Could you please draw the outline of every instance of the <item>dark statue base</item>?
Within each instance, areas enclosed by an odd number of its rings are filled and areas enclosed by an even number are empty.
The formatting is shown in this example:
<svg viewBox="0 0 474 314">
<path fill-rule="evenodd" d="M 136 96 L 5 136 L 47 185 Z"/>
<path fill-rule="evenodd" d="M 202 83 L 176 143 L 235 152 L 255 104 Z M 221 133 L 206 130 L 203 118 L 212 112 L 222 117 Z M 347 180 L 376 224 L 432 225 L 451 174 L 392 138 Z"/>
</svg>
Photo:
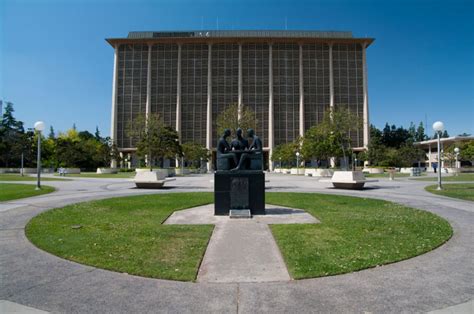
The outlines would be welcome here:
<svg viewBox="0 0 474 314">
<path fill-rule="evenodd" d="M 259 170 L 243 170 L 239 171 L 215 171 L 214 181 L 215 215 L 229 215 L 230 209 L 234 210 L 249 209 L 252 215 L 261 215 L 265 214 L 265 176 L 263 172 Z"/>
</svg>

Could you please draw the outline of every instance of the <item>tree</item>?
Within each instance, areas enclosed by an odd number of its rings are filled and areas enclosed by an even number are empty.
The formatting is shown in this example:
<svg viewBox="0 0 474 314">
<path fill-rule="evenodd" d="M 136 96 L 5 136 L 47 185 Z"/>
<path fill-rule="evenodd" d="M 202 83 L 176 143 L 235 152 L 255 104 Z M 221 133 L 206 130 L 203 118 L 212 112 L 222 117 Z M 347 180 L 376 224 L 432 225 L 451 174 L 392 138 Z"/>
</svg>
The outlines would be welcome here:
<svg viewBox="0 0 474 314">
<path fill-rule="evenodd" d="M 416 141 L 419 142 L 423 141 L 427 139 L 427 135 L 426 137 L 424 126 L 422 122 L 420 122 L 416 132 Z"/>
<path fill-rule="evenodd" d="M 100 132 L 97 125 L 96 128 L 94 136 L 97 141 L 101 141 L 102 139 L 100 135 Z"/>
<path fill-rule="evenodd" d="M 304 136 L 302 143 L 301 151 L 303 156 L 307 158 L 316 159 L 318 162 L 322 160 L 326 160 L 331 157 L 330 150 L 330 146 L 329 137 L 325 132 L 324 128 L 320 125 L 316 125 L 307 130 Z"/>
<path fill-rule="evenodd" d="M 20 161 L 20 157 L 25 148 L 27 141 L 24 130 L 23 122 L 16 120 L 13 114 L 14 112 L 13 103 L 7 101 L 2 118 L 0 122 L 0 164 L 2 164 L 6 167 L 19 165 Z"/>
<path fill-rule="evenodd" d="M 470 140 L 472 141 L 466 141 L 459 145 L 460 151 L 460 156 L 459 154 L 460 160 L 468 161 L 473 162 L 474 162 L 474 140 Z"/>
<path fill-rule="evenodd" d="M 216 120 L 217 132 L 219 136 L 222 134 L 225 129 L 231 129 L 232 134 L 236 134 L 236 131 L 239 127 L 244 130 L 251 128 L 255 129 L 258 135 L 258 120 L 257 120 L 254 112 L 250 108 L 246 106 L 242 106 L 240 112 L 240 120 L 239 117 L 239 108 L 238 104 L 231 104 L 222 112 L 218 116 Z"/>
<path fill-rule="evenodd" d="M 130 122 L 126 130 L 127 135 L 137 140 L 137 155 L 142 158 L 146 158 L 151 172 L 155 160 L 161 161 L 165 158 L 173 158 L 182 154 L 181 145 L 180 147 L 178 134 L 175 130 L 165 124 L 159 115 L 160 114 L 149 114 L 148 116 L 142 115 L 137 117 Z"/>
<path fill-rule="evenodd" d="M 55 134 L 53 126 L 50 126 L 50 131 L 48 137 L 49 139 L 53 139 L 55 138 Z"/>
<path fill-rule="evenodd" d="M 209 153 L 208 149 L 197 143 L 189 142 L 191 143 L 186 143 L 182 144 L 182 151 L 184 158 L 184 160 L 186 160 L 190 166 L 194 166 L 194 165 L 202 160 L 203 161 L 208 161 L 209 157 Z"/>
<path fill-rule="evenodd" d="M 448 134 L 447 130 L 444 130 L 444 131 L 441 136 L 441 138 L 449 138 L 449 134 Z"/>
<path fill-rule="evenodd" d="M 415 124 L 412 122 L 410 122 L 410 125 L 408 129 L 409 141 L 413 143 L 414 142 L 416 141 L 417 135 Z"/>
<path fill-rule="evenodd" d="M 299 147 L 299 143 L 294 142 L 290 142 L 290 143 L 281 144 L 276 146 L 273 150 L 272 154 L 271 159 L 274 162 L 280 162 L 287 166 L 291 165 L 296 158 L 296 152 L 298 151 Z"/>
</svg>

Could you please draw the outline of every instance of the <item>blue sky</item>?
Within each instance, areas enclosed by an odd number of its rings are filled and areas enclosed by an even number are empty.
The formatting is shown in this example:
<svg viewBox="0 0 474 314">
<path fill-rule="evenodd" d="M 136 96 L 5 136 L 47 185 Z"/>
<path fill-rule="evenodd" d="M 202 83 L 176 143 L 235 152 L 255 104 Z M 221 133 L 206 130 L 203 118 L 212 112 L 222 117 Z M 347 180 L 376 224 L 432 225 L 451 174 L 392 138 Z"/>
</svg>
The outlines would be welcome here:
<svg viewBox="0 0 474 314">
<path fill-rule="evenodd" d="M 288 30 L 350 30 L 355 37 L 373 37 L 377 39 L 368 51 L 370 121 L 381 129 L 386 122 L 407 127 L 411 122 L 428 121 L 430 133 L 432 123 L 437 120 L 444 121 L 450 136 L 465 132 L 474 134 L 474 1 L 218 1 L 102 1 L 98 0 L 70 1 L 18 1 L 0 0 L 0 99 L 14 102 L 17 117 L 31 127 L 36 120 L 43 120 L 57 130 L 67 130 L 74 122 L 80 130 L 85 129 L 92 131 L 98 126 L 103 135 L 109 135 L 113 61 L 113 50 L 103 39 L 111 37 L 125 37 L 129 31 L 153 30 L 248 29 L 285 29 L 285 23 Z"/>
</svg>

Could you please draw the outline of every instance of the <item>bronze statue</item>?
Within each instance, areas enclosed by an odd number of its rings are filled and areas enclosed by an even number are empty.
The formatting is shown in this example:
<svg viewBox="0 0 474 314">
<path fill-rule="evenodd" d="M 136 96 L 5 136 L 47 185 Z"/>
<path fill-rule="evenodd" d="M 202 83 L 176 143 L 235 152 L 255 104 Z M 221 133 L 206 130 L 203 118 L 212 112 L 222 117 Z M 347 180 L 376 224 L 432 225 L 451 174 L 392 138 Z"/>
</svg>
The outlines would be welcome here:
<svg viewBox="0 0 474 314">
<path fill-rule="evenodd" d="M 245 140 L 245 145 L 244 150 L 236 151 L 236 153 L 240 155 L 238 159 L 239 161 L 236 167 L 230 170 L 232 171 L 245 170 L 262 170 L 263 159 L 262 150 L 262 143 L 260 139 L 255 135 L 254 129 L 247 129 L 247 137 L 252 139 L 252 145 L 248 146 L 248 142 L 249 141 Z M 236 146 L 239 141 L 239 137 L 232 142 L 235 143 Z"/>
<path fill-rule="evenodd" d="M 229 163 L 231 159 L 235 163 L 233 164 L 238 164 L 238 160 L 236 154 L 237 153 L 232 152 L 231 146 L 229 144 L 227 140 L 227 139 L 231 134 L 231 133 L 230 129 L 225 129 L 223 134 L 221 138 L 219 140 L 217 146 L 217 170 L 229 170 L 230 166 Z"/>
</svg>

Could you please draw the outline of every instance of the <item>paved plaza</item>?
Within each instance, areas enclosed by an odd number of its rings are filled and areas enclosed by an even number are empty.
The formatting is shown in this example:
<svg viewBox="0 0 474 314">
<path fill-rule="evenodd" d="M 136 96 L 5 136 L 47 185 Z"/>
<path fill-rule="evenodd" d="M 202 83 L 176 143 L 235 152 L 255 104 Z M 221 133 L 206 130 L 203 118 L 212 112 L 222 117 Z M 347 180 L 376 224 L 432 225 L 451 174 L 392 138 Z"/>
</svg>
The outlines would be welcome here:
<svg viewBox="0 0 474 314">
<path fill-rule="evenodd" d="M 266 192 L 307 192 L 348 195 L 381 199 L 432 212 L 447 219 L 454 229 L 454 235 L 446 244 L 426 254 L 396 263 L 343 275 L 301 280 L 291 280 L 267 224 L 287 222 L 292 218 L 294 223 L 319 223 L 315 218 L 297 209 L 270 207 L 271 215 L 244 221 L 212 216 L 212 206 L 203 206 L 176 212 L 167 219 L 166 224 L 200 223 L 216 225 L 200 269 L 196 283 L 182 282 L 145 278 L 99 269 L 65 260 L 40 250 L 30 243 L 24 234 L 24 227 L 30 219 L 45 210 L 83 201 L 138 194 L 213 191 L 212 175 L 196 175 L 177 178 L 163 190 L 140 190 L 128 179 L 71 178 L 71 181 L 49 181 L 44 184 L 56 187 L 57 191 L 51 194 L 8 202 L 0 203 L 0 312 L 19 310 L 26 312 L 177 312 L 181 313 L 212 312 L 357 312 L 424 312 L 443 310 L 439 312 L 472 312 L 474 295 L 474 243 L 473 239 L 474 207 L 472 202 L 434 195 L 424 191 L 424 187 L 433 183 L 400 178 L 394 181 L 384 179 L 368 184 L 366 189 L 358 191 L 336 190 L 327 182 L 319 182 L 316 178 L 274 174 L 267 174 Z M 239 245 L 248 250 L 246 255 L 255 258 L 239 263 Z M 257 237 L 263 241 L 268 250 L 260 250 L 250 239 Z M 254 264 L 256 259 L 263 267 L 251 270 L 247 265 Z"/>
</svg>

